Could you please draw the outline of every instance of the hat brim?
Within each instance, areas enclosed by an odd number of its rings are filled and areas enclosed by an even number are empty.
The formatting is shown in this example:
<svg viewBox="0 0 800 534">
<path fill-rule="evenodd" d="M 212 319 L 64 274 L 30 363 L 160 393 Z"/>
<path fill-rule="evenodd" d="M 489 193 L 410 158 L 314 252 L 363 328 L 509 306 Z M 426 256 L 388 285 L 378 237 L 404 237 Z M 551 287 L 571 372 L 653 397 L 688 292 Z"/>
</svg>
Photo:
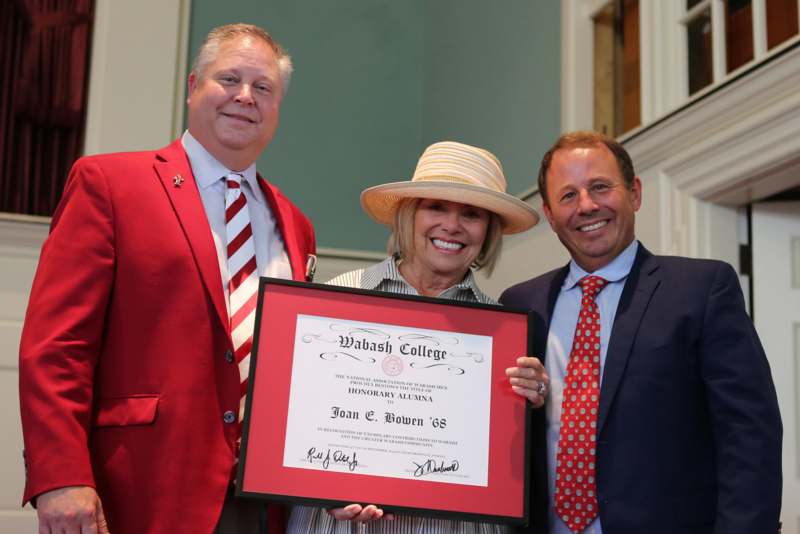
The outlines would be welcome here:
<svg viewBox="0 0 800 534">
<path fill-rule="evenodd" d="M 374 220 L 382 224 L 392 226 L 398 203 L 405 198 L 424 198 L 450 201 L 480 207 L 498 215 L 503 222 L 503 234 L 513 234 L 527 230 L 537 224 L 540 218 L 533 208 L 521 200 L 511 195 L 489 189 L 485 187 L 456 182 L 427 180 L 388 183 L 368 188 L 361 193 L 361 205 L 365 212 Z"/>
</svg>

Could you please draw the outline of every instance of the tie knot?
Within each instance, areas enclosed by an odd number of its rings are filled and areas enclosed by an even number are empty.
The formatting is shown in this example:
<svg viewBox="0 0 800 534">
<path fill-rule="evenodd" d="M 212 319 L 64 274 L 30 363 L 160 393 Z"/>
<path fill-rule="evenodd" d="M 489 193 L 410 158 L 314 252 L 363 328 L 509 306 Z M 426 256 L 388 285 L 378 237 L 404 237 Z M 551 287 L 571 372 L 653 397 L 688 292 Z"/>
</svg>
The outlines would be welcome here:
<svg viewBox="0 0 800 534">
<path fill-rule="evenodd" d="M 240 189 L 243 176 L 237 173 L 232 173 L 225 177 L 226 184 L 228 189 Z"/>
<path fill-rule="evenodd" d="M 584 296 L 594 298 L 603 288 L 608 282 L 600 276 L 590 275 L 581 279 L 578 283 L 581 287 Z"/>
</svg>

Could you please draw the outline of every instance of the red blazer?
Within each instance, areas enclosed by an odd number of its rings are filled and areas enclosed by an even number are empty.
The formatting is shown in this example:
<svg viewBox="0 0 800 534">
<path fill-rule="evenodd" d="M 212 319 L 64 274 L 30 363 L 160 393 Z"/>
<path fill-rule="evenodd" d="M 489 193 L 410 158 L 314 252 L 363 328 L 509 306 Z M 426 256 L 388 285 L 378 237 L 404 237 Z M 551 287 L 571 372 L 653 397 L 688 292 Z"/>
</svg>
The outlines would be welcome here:
<svg viewBox="0 0 800 534">
<path fill-rule="evenodd" d="M 43 249 L 32 289 L 20 346 L 20 393 L 27 476 L 24 503 L 47 490 L 83 484 L 97 488 L 113 533 L 211 533 L 219 515 L 231 478 L 238 425 L 223 423 L 223 412 L 238 410 L 240 381 L 237 365 L 227 362 L 225 355 L 232 347 L 217 256 L 207 218 L 185 152 L 178 140 L 158 151 L 100 155 L 82 158 L 74 165 Z M 259 179 L 283 237 L 295 280 L 304 280 L 307 256 L 316 252 L 313 229 L 307 218 L 274 187 Z"/>
</svg>

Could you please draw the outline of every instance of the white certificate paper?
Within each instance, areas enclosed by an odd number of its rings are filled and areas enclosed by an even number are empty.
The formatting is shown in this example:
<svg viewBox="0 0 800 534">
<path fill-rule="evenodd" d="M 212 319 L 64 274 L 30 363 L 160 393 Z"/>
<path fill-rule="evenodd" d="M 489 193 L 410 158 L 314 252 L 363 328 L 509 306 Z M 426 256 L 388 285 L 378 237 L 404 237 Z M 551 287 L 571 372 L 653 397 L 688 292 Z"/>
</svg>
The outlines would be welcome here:
<svg viewBox="0 0 800 534">
<path fill-rule="evenodd" d="M 492 337 L 437 330 L 430 330 L 298 314 L 295 337 L 283 465 L 289 467 L 487 487 L 492 343 Z"/>
</svg>

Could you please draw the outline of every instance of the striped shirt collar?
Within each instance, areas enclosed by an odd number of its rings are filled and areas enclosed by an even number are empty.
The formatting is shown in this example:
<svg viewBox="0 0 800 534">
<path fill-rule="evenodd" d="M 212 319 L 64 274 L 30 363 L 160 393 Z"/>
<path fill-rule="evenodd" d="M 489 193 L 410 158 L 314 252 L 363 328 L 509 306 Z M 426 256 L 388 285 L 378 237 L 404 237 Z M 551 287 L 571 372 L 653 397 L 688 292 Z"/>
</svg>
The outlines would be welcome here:
<svg viewBox="0 0 800 534">
<path fill-rule="evenodd" d="M 399 270 L 397 258 L 392 256 L 363 270 L 361 281 L 361 288 L 366 289 L 375 290 L 379 289 L 380 284 L 386 281 L 401 283 L 409 289 L 408 294 L 419 294 L 414 287 L 405 280 Z M 473 271 L 469 268 L 463 280 L 442 292 L 439 296 L 451 295 L 458 292 L 468 292 L 473 297 L 467 300 L 474 300 L 481 303 L 495 303 L 495 301 L 486 295 L 478 288 Z"/>
</svg>

